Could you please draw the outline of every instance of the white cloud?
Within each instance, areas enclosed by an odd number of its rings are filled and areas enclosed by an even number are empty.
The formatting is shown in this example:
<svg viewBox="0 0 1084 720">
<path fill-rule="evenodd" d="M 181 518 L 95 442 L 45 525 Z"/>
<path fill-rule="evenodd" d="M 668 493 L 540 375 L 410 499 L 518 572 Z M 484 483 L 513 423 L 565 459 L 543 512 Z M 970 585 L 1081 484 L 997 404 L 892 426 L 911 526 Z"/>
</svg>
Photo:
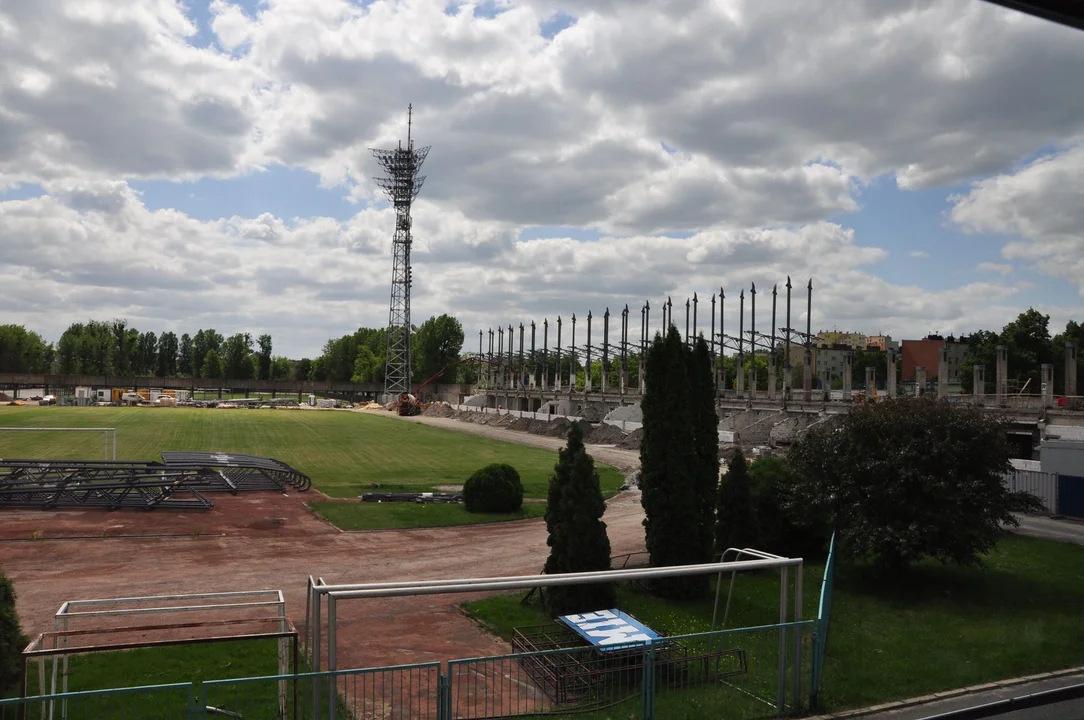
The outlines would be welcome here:
<svg viewBox="0 0 1084 720">
<path fill-rule="evenodd" d="M 27 323 L 54 340 L 71 321 L 125 316 L 138 328 L 192 333 L 202 327 L 273 334 L 279 352 L 310 356 L 330 337 L 385 322 L 393 213 L 388 209 L 364 209 L 342 224 L 326 217 L 287 221 L 271 215 L 200 222 L 173 210 L 149 211 L 127 184 L 108 181 L 50 183 L 51 194 L 31 200 L 0 202 L 0 223 L 7 239 L 0 250 L 0 308 L 7 322 Z M 977 327 L 1000 326 L 1012 312 L 1016 287 L 982 282 L 938 292 L 887 283 L 869 269 L 888 255 L 883 250 L 860 245 L 851 231 L 825 221 L 791 229 L 703 231 L 686 238 L 647 236 L 517 240 L 512 229 L 498 223 L 473 221 L 428 202 L 418 203 L 415 228 L 427 239 L 416 248 L 414 316 L 453 312 L 463 321 L 472 348 L 479 329 L 569 316 L 612 311 L 611 335 L 616 340 L 622 308 L 629 303 L 633 335 L 642 302 L 650 301 L 656 328 L 665 297 L 672 296 L 679 325 L 688 296 L 699 292 L 701 327 L 710 325 L 710 298 L 722 286 L 726 293 L 726 322 L 737 328 L 738 293 L 744 289 L 749 323 L 751 282 L 758 287 L 757 327 L 769 330 L 773 284 L 778 290 L 777 326 L 784 326 L 786 274 L 795 284 L 791 323 L 804 326 L 806 280 L 814 280 L 813 325 L 874 326 L 902 337 L 926 332 L 932 322 L 944 331 L 966 332 Z"/>
<path fill-rule="evenodd" d="M 921 250 L 917 250 L 909 252 L 909 257 L 919 259 L 926 259 L 930 257 L 929 253 L 925 251 Z"/>
<path fill-rule="evenodd" d="M 1010 274 L 1014 268 L 1011 264 L 1006 264 L 987 262 L 982 262 L 978 264 L 977 269 L 981 272 L 998 273 L 1004 275 Z"/>
<path fill-rule="evenodd" d="M 1015 173 L 1000 175 L 976 183 L 967 195 L 956 198 L 951 214 L 952 220 L 968 231 L 1020 236 L 1023 240 L 1007 243 L 1001 252 L 1005 258 L 1031 264 L 1044 274 L 1064 278 L 1073 283 L 1084 293 L 1084 143 L 1039 159 Z"/>
<path fill-rule="evenodd" d="M 1013 313 L 1023 286 L 981 281 L 937 292 L 887 282 L 877 275 L 888 253 L 831 221 L 856 209 L 855 189 L 887 173 L 903 188 L 935 186 L 1006 171 L 1038 149 L 1084 136 L 1084 44 L 1079 33 L 973 0 L 915 0 L 898 5 L 849 0 L 673 0 L 663 4 L 634 0 L 502 0 L 495 18 L 475 18 L 470 3 L 449 14 L 446 0 L 266 0 L 252 12 L 225 0 L 213 0 L 209 47 L 192 45 L 199 31 L 180 0 L 4 0 L 0 25 L 0 191 L 21 182 L 42 182 L 46 197 L 0 203 L 0 311 L 56 335 L 72 320 L 117 315 L 156 329 L 216 326 L 288 335 L 294 352 L 311 354 L 329 336 L 385 320 L 392 216 L 373 206 L 375 166 L 366 148 L 393 146 L 403 135 L 405 106 L 414 102 L 416 139 L 433 147 L 415 220 L 415 315 L 452 310 L 470 327 L 629 304 L 756 282 L 762 293 L 786 276 L 815 279 L 815 323 L 871 324 L 899 335 L 999 326 Z M 1003 253 L 1017 264 L 1033 253 L 1039 270 L 1082 284 L 1080 148 L 976 185 L 952 210 L 955 222 L 977 231 L 1019 234 Z M 276 164 L 312 170 L 326 186 L 343 186 L 361 210 L 343 224 L 328 218 L 231 217 L 203 223 L 175 210 L 149 211 L 127 181 L 235 176 Z M 532 225 L 595 229 L 600 240 L 517 240 Z M 578 15 L 573 25 L 548 41 L 538 27 L 560 9 Z"/>
</svg>

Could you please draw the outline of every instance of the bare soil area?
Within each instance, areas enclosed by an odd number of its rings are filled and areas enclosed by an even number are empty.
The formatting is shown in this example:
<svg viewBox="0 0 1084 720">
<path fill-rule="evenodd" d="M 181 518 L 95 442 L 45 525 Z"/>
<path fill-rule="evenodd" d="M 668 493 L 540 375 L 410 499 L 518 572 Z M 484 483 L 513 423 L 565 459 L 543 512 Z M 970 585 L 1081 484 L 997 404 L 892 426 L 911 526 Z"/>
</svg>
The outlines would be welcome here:
<svg viewBox="0 0 1084 720">
<path fill-rule="evenodd" d="M 18 595 L 17 609 L 25 631 L 32 635 L 53 628 L 52 615 L 65 600 L 243 590 L 282 589 L 289 614 L 300 631 L 304 629 L 307 576 L 322 576 L 329 584 L 529 574 L 539 573 L 547 555 L 545 524 L 541 519 L 476 526 L 343 533 L 314 516 L 304 505 L 305 495 L 259 494 L 214 496 L 215 508 L 206 513 L 126 510 L 4 511 L 0 525 L 0 566 L 13 581 Z M 339 667 L 366 667 L 507 653 L 508 646 L 482 631 L 457 611 L 458 604 L 477 595 L 432 595 L 422 597 L 340 603 Z M 614 555 L 644 549 L 640 496 L 633 492 L 618 495 L 609 502 L 605 517 Z M 559 443 L 552 439 L 516 434 L 515 441 Z M 616 464 L 628 458 L 598 454 L 599 460 Z"/>
</svg>

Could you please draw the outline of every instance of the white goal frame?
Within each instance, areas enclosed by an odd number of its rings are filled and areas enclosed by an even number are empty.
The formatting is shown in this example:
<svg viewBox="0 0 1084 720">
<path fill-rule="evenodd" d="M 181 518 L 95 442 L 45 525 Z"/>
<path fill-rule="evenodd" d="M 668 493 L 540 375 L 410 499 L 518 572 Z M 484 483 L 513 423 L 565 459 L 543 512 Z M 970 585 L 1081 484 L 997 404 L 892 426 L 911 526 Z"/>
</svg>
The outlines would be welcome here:
<svg viewBox="0 0 1084 720">
<path fill-rule="evenodd" d="M 108 427 L 75 428 L 71 427 L 8 427 L 0 426 L 0 432 L 84 432 L 99 432 L 104 434 L 103 447 L 104 459 L 116 461 L 117 445 L 116 428 Z M 25 459 L 50 459 L 48 458 L 21 458 Z"/>
</svg>

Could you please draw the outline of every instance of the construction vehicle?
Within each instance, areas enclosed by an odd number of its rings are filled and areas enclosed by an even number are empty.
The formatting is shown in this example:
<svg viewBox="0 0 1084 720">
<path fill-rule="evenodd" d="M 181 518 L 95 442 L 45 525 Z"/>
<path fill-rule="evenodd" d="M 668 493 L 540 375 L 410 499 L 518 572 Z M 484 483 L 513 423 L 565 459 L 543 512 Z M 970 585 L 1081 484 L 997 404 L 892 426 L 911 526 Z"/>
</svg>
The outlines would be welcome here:
<svg viewBox="0 0 1084 720">
<path fill-rule="evenodd" d="M 439 370 L 429 378 L 414 389 L 413 393 L 402 393 L 399 397 L 397 410 L 400 416 L 413 416 L 418 415 L 427 408 L 429 403 L 421 402 L 422 390 L 442 376 L 446 370 L 461 364 L 470 363 L 491 364 L 488 360 L 475 356 L 469 356 L 446 365 Z M 494 366 L 500 364 L 493 361 Z"/>
<path fill-rule="evenodd" d="M 398 415 L 406 417 L 419 415 L 424 408 L 418 401 L 416 396 L 410 393 L 402 393 L 399 398 L 398 409 Z"/>
</svg>

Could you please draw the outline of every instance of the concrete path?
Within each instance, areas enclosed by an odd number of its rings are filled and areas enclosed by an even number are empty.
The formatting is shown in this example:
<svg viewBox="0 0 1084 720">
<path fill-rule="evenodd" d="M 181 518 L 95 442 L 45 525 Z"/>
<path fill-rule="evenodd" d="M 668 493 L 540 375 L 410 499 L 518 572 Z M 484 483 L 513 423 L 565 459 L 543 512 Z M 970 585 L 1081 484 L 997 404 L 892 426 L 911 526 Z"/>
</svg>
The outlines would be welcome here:
<svg viewBox="0 0 1084 720">
<path fill-rule="evenodd" d="M 999 682 L 972 688 L 967 688 L 875 707 L 819 716 L 810 720 L 856 720 L 860 719 L 909 720 L 923 720 L 947 713 L 981 706 L 996 702 L 1076 685 L 1084 683 L 1084 671 L 1078 669 Z M 1026 710 L 1019 710 L 995 716 L 999 720 L 1084 720 L 1084 700 L 1073 700 Z"/>
<path fill-rule="evenodd" d="M 1054 519 L 1046 516 L 1028 515 L 1016 515 L 1020 523 L 1020 528 L 1012 529 L 1016 533 L 1032 537 L 1055 540 L 1079 544 L 1084 544 L 1084 522 L 1065 519 Z"/>
</svg>

